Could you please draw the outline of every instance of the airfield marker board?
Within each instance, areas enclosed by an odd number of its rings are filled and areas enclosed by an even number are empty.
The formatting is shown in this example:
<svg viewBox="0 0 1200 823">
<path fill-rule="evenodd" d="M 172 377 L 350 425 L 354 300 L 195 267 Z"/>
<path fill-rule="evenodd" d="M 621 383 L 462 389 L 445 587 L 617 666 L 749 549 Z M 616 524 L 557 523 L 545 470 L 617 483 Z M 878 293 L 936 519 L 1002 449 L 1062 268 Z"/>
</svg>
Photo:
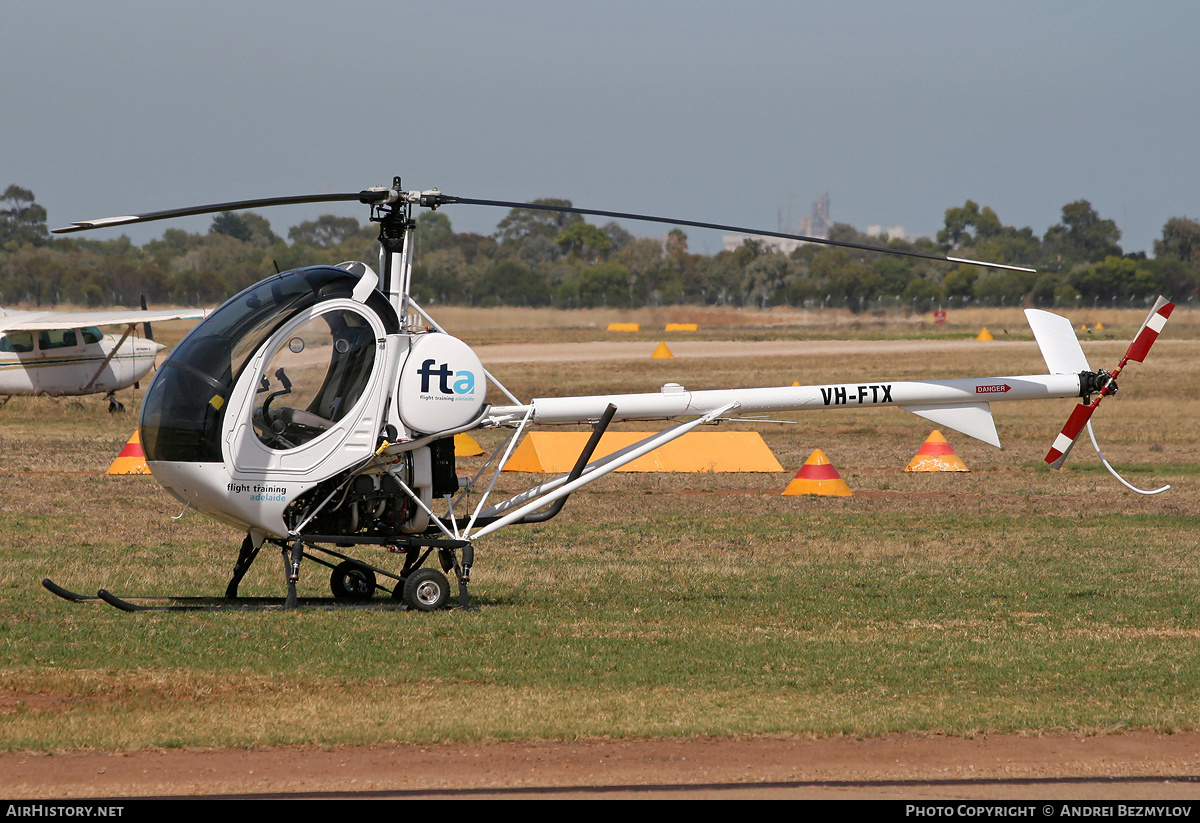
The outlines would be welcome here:
<svg viewBox="0 0 1200 823">
<path fill-rule="evenodd" d="M 690 473 L 725 472 L 782 472 L 783 468 L 758 432 L 690 432 L 615 470 L 621 472 L 667 472 Z M 505 464 L 504 471 L 544 473 L 562 473 L 570 471 L 590 436 L 589 432 L 554 432 L 536 431 L 527 435 Z M 625 432 L 609 432 L 604 434 L 593 455 L 593 459 L 605 456 L 649 437 L 651 433 Z"/>
<path fill-rule="evenodd" d="M 477 456 L 485 453 L 483 449 L 475 439 L 468 434 L 464 433 L 454 435 L 454 450 L 456 456 L 461 457 Z"/>
</svg>

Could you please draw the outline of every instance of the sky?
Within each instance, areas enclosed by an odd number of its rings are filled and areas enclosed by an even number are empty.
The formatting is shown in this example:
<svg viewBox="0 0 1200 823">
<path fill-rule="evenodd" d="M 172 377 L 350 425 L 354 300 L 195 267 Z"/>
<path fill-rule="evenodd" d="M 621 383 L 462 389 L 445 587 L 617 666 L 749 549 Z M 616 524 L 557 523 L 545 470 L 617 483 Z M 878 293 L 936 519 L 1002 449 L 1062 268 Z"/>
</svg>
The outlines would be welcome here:
<svg viewBox="0 0 1200 823">
<path fill-rule="evenodd" d="M 0 183 L 31 189 L 55 228 L 77 220 L 260 197 L 356 191 L 400 177 L 406 190 L 435 188 L 460 197 L 521 201 L 558 196 L 585 208 L 635 212 L 777 230 L 790 212 L 794 223 L 827 191 L 833 220 L 859 228 L 901 226 L 910 234 L 931 234 L 943 227 L 945 210 L 972 201 L 994 209 L 1003 223 L 1042 233 L 1061 220 L 1062 206 L 1083 199 L 1119 226 L 1125 251 L 1150 251 L 1169 217 L 1200 217 L 1200 47 L 1200 3 L 913 0 L 906 2 L 523 0 L 207 2 L 5 0 L 0 28 Z M 335 204 L 262 210 L 276 232 L 326 213 L 368 218 L 364 206 Z M 126 234 L 139 245 L 171 228 L 207 232 L 211 216 L 91 232 L 96 240 Z M 505 211 L 461 204 L 443 208 L 455 230 L 491 234 Z M 721 248 L 718 234 L 689 229 L 692 250 L 711 254 Z M 666 227 L 625 223 L 635 234 L 659 236 Z"/>
</svg>

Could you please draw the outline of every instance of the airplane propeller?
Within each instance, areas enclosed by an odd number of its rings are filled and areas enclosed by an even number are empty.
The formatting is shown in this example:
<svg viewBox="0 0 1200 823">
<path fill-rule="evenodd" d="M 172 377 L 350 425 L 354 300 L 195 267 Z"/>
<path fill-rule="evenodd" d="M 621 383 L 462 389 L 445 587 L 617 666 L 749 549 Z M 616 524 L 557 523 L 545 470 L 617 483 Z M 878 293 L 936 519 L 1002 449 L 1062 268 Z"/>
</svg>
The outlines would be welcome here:
<svg viewBox="0 0 1200 823">
<path fill-rule="evenodd" d="M 59 234 L 187 216 L 283 205 L 354 201 L 380 208 L 399 202 L 435 209 L 442 205 L 458 204 L 548 211 L 649 222 L 796 240 L 804 242 L 878 253 L 893 254 L 924 259 L 1033 273 L 1033 268 L 933 254 L 909 250 L 874 246 L 789 233 L 756 229 L 731 225 L 643 214 L 510 201 L 477 199 L 446 195 L 436 189 L 421 191 L 402 191 L 397 177 L 392 188 L 378 186 L 355 193 L 314 194 L 238 201 L 79 221 L 51 231 Z"/>
<path fill-rule="evenodd" d="M 144 334 L 147 340 L 154 341 L 152 330 L 151 323 L 147 321 L 143 323 Z M 141 311 L 148 311 L 148 304 L 145 295 L 143 294 L 140 299 Z"/>
<path fill-rule="evenodd" d="M 1096 372 L 1092 384 L 1087 387 L 1088 393 L 1099 392 L 1090 402 L 1077 404 L 1064 427 L 1044 459 L 1053 468 L 1060 468 L 1084 427 L 1089 425 L 1090 419 L 1104 397 L 1114 394 L 1117 390 L 1116 378 L 1129 361 L 1142 362 L 1170 316 L 1175 304 L 1160 296 L 1124 356 L 1111 372 L 1102 371 Z"/>
</svg>

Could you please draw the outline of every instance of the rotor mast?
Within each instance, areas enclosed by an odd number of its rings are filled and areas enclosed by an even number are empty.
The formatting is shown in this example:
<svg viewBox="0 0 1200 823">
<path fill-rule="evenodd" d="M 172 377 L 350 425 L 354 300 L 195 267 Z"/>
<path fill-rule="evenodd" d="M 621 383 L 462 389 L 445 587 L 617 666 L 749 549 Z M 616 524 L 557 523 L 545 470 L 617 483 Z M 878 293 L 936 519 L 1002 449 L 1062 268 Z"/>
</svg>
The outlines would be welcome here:
<svg viewBox="0 0 1200 823">
<path fill-rule="evenodd" d="M 371 201 L 373 195 L 382 197 L 372 203 L 371 221 L 380 224 L 379 242 L 380 246 L 379 267 L 380 289 L 387 297 L 403 323 L 407 324 L 412 277 L 413 241 L 416 223 L 412 216 L 413 205 L 434 209 L 442 204 L 444 196 L 437 190 L 407 192 L 402 189 L 401 177 L 395 176 L 390 189 L 375 187 L 363 192 L 363 202 Z"/>
</svg>

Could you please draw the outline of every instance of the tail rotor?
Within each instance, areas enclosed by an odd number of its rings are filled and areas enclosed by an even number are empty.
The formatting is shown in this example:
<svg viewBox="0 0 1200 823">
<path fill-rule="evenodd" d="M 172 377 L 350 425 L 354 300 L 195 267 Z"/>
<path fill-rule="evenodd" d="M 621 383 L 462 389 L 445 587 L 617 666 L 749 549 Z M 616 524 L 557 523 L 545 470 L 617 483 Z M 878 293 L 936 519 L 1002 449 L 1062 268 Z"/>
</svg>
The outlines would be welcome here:
<svg viewBox="0 0 1200 823">
<path fill-rule="evenodd" d="M 1124 356 L 1111 372 L 1103 370 L 1085 376 L 1087 382 L 1083 389 L 1087 395 L 1096 394 L 1088 403 L 1078 403 L 1044 459 L 1053 468 L 1060 468 L 1085 426 L 1090 429 L 1090 419 L 1103 398 L 1117 391 L 1116 379 L 1129 361 L 1142 362 L 1170 316 L 1175 304 L 1160 296 Z M 1105 460 L 1105 465 L 1113 472 L 1111 467 Z"/>
</svg>

